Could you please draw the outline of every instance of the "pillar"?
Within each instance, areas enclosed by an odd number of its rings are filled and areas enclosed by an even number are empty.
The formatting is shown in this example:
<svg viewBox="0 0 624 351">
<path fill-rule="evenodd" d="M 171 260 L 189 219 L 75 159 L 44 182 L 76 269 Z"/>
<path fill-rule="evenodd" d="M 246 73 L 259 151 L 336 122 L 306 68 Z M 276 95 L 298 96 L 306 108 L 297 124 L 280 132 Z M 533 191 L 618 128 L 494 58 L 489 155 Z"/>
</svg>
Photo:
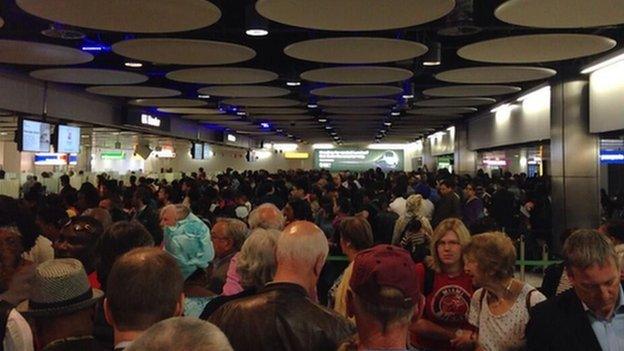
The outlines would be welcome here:
<svg viewBox="0 0 624 351">
<path fill-rule="evenodd" d="M 473 176 L 476 172 L 476 153 L 468 148 L 468 125 L 466 121 L 455 124 L 454 147 L 454 165 L 455 173 L 459 175 L 468 174 Z"/>
</svg>

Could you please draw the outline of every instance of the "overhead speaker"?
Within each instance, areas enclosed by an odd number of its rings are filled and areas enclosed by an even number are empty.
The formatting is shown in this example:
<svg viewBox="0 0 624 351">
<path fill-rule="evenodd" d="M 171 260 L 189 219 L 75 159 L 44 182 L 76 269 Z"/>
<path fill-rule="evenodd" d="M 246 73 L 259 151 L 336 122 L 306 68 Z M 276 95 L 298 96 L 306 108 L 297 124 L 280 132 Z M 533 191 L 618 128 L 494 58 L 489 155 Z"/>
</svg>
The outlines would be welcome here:
<svg viewBox="0 0 624 351">
<path fill-rule="evenodd" d="M 149 147 L 148 145 L 142 144 L 137 144 L 137 146 L 135 148 L 135 155 L 137 155 L 143 158 L 143 159 L 147 159 L 150 155 L 152 151 Z"/>
</svg>

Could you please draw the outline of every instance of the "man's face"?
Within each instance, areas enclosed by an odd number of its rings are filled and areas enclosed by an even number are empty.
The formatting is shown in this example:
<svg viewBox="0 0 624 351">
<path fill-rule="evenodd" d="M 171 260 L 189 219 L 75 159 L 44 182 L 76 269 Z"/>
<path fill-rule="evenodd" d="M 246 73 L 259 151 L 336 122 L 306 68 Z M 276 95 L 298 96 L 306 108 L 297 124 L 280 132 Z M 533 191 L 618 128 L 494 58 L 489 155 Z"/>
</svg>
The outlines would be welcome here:
<svg viewBox="0 0 624 351">
<path fill-rule="evenodd" d="M 16 231 L 7 229 L 0 229 L 0 293 L 6 290 L 10 281 L 21 262 L 21 255 L 23 250 L 21 238 Z"/>
<path fill-rule="evenodd" d="M 610 260 L 607 264 L 601 265 L 595 264 L 584 269 L 575 267 L 568 268 L 568 276 L 574 289 L 580 300 L 586 304 L 591 311 L 602 317 L 608 317 L 617 303 L 619 297 L 620 281 L 620 273 L 616 265 Z"/>
<path fill-rule="evenodd" d="M 162 212 L 160 218 L 160 223 L 163 228 L 165 227 L 169 227 L 174 226 L 177 222 L 176 213 L 175 209 L 169 209 L 167 210 Z"/>
<path fill-rule="evenodd" d="M 216 257 L 223 257 L 231 251 L 232 247 L 232 240 L 227 237 L 227 223 L 220 221 L 222 222 L 218 222 L 213 226 L 211 234 L 211 238 L 215 252 Z"/>
<path fill-rule="evenodd" d="M 441 195 L 445 195 L 449 193 L 450 193 L 451 189 L 445 185 L 444 184 L 440 184 L 442 185 L 439 185 L 439 191 Z"/>
</svg>

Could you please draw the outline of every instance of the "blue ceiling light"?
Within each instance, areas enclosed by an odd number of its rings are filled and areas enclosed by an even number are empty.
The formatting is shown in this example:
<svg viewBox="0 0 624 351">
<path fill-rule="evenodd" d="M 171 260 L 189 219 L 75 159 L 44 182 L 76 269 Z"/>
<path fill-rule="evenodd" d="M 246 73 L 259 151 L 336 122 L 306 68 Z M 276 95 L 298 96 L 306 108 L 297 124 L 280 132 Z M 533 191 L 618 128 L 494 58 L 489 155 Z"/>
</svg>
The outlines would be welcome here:
<svg viewBox="0 0 624 351">
<path fill-rule="evenodd" d="M 86 45 L 81 47 L 81 50 L 87 52 L 107 52 L 111 51 L 111 47 L 110 46 L 102 45 Z"/>
<path fill-rule="evenodd" d="M 270 128 L 270 124 L 265 122 L 261 122 L 263 123 L 260 123 L 261 128 L 266 129 Z"/>
</svg>

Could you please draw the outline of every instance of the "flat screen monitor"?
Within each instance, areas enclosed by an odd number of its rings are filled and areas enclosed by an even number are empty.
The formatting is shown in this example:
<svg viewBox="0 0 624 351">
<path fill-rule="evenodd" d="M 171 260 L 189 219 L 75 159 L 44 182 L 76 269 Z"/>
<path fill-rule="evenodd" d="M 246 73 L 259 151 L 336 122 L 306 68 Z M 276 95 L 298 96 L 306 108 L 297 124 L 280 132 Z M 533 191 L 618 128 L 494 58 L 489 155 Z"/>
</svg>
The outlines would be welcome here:
<svg viewBox="0 0 624 351">
<path fill-rule="evenodd" d="M 213 156 L 213 152 L 210 147 L 210 144 L 204 143 L 203 148 L 203 159 L 209 159 Z"/>
<path fill-rule="evenodd" d="M 25 119 L 21 119 L 20 138 L 20 151 L 33 152 L 50 152 L 51 134 L 51 125 L 47 123 Z"/>
<path fill-rule="evenodd" d="M 56 147 L 56 152 L 61 153 L 78 153 L 80 145 L 80 128 L 78 127 L 63 125 L 59 125 L 57 131 L 57 137 L 58 139 Z"/>
<path fill-rule="evenodd" d="M 203 144 L 199 143 L 193 143 L 192 154 L 192 158 L 196 160 L 199 160 L 203 159 Z"/>
</svg>

